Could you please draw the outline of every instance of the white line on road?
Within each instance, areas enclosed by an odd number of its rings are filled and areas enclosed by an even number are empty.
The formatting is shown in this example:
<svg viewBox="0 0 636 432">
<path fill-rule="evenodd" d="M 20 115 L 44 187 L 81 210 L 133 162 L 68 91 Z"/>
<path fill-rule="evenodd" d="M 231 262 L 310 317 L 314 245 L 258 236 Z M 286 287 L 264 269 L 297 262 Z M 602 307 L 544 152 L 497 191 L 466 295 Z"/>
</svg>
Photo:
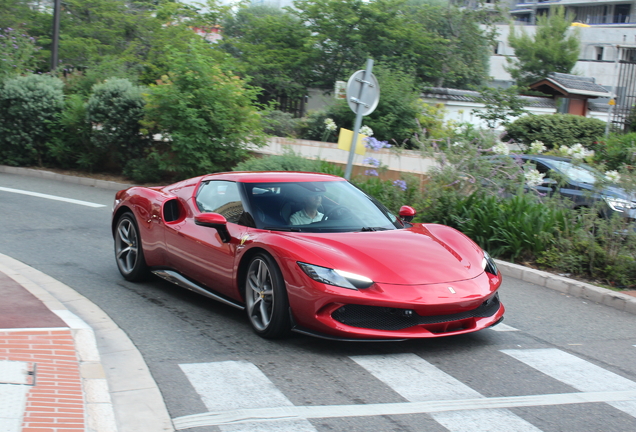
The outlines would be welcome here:
<svg viewBox="0 0 636 432">
<path fill-rule="evenodd" d="M 53 200 L 60 201 L 96 208 L 103 207 L 107 207 L 105 205 L 84 201 L 67 198 L 51 195 L 28 191 L 10 188 L 0 187 L 0 191 L 14 193 L 48 199 Z"/>
<path fill-rule="evenodd" d="M 519 331 L 519 330 L 511 326 L 501 323 L 495 326 L 490 328 L 491 330 L 500 332 Z"/>
<path fill-rule="evenodd" d="M 173 424 L 177 430 L 206 426 L 218 426 L 231 424 L 263 422 L 282 419 L 299 419 L 352 417 L 418 414 L 426 413 L 431 414 L 452 411 L 459 411 L 463 414 L 468 410 L 486 410 L 509 408 L 607 402 L 630 400 L 636 397 L 636 391 L 625 391 L 621 392 L 605 392 L 569 393 L 504 397 L 430 401 L 377 404 L 338 405 L 320 406 L 290 406 L 271 408 L 244 409 L 206 413 L 184 416 L 173 419 Z M 482 424 L 479 430 L 485 430 Z"/>
<path fill-rule="evenodd" d="M 554 348 L 548 349 L 506 350 L 500 351 L 547 375 L 583 392 L 614 391 L 636 391 L 636 382 L 630 380 L 577 357 Z M 636 399 L 631 401 L 609 402 L 610 405 L 636 418 Z"/>
<path fill-rule="evenodd" d="M 244 361 L 226 361 L 221 362 L 190 364 L 179 364 L 180 367 L 186 375 L 208 410 L 212 412 L 258 408 L 293 407 L 292 403 L 265 375 L 261 370 L 251 363 Z M 228 432 L 237 432 L 241 431 L 252 432 L 317 432 L 308 420 L 301 418 L 290 419 L 283 417 L 269 419 L 268 423 L 252 422 L 247 421 L 239 424 L 224 424 L 221 429 Z"/>
<path fill-rule="evenodd" d="M 415 354 L 406 353 L 402 354 L 359 356 L 349 357 L 410 402 L 416 402 L 486 398 L 479 393 L 458 380 L 442 371 Z M 459 410 L 435 413 L 430 414 L 434 419 L 450 431 L 507 432 L 513 430 L 519 432 L 531 431 L 536 432 L 541 430 L 506 409 L 472 409 L 468 411 Z"/>
</svg>

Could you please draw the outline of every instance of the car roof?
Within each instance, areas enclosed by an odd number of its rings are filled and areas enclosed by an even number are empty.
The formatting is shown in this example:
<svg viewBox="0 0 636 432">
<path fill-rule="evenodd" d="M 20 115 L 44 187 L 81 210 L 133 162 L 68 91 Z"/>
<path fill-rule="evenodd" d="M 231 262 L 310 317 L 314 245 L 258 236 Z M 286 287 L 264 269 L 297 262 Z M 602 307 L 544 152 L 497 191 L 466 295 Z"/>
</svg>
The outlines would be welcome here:
<svg viewBox="0 0 636 432">
<path fill-rule="evenodd" d="M 243 183 L 278 182 L 307 182 L 330 181 L 346 181 L 341 177 L 333 175 L 318 173 L 283 171 L 266 171 L 262 172 L 231 172 L 212 174 L 203 177 L 201 181 L 222 180 L 234 181 Z"/>
<path fill-rule="evenodd" d="M 529 160 L 546 161 L 559 161 L 571 163 L 572 159 L 571 158 L 556 156 L 544 155 L 522 154 L 524 155 L 519 155 L 520 158 Z"/>
</svg>

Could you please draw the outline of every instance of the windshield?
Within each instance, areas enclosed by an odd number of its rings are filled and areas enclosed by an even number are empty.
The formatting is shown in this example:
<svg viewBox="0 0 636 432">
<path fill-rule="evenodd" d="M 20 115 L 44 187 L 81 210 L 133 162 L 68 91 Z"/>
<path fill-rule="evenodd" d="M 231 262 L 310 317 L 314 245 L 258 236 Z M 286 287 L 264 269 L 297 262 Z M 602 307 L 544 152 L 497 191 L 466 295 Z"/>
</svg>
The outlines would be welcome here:
<svg viewBox="0 0 636 432">
<path fill-rule="evenodd" d="M 601 174 L 589 166 L 583 165 L 575 165 L 566 161 L 550 161 L 551 164 L 554 165 L 555 169 L 574 181 L 590 184 L 595 184 L 597 177 L 601 176 Z"/>
<path fill-rule="evenodd" d="M 389 230 L 403 227 L 402 223 L 382 205 L 346 181 L 327 181 L 319 182 L 243 183 L 244 191 L 247 198 L 249 210 L 258 228 L 288 231 L 317 232 L 339 232 Z"/>
</svg>

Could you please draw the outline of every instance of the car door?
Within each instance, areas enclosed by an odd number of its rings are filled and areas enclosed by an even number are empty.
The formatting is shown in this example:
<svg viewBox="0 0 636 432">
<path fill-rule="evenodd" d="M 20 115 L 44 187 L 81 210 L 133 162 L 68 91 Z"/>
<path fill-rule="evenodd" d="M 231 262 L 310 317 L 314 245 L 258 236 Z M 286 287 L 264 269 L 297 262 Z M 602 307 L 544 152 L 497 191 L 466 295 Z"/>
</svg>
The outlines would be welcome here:
<svg viewBox="0 0 636 432">
<path fill-rule="evenodd" d="M 236 182 L 220 181 L 203 182 L 197 191 L 196 200 L 190 200 L 192 210 L 182 222 L 168 226 L 166 233 L 166 241 L 169 258 L 172 267 L 186 276 L 214 291 L 224 294 L 233 298 L 237 298 L 238 294 L 234 288 L 235 265 L 237 249 L 243 236 L 247 231 L 247 227 L 239 224 L 244 209 Z M 204 212 L 212 212 L 221 214 L 228 220 L 227 229 L 230 236 L 230 242 L 223 242 L 217 230 L 213 228 L 196 225 L 193 218 L 197 215 Z"/>
</svg>

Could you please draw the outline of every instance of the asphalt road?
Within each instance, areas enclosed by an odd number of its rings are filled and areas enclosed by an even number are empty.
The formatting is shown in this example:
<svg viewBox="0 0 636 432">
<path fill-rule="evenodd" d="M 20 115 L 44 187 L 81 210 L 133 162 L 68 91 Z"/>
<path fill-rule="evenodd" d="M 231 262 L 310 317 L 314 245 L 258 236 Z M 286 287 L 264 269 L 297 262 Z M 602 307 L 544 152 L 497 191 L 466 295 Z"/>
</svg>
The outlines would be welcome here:
<svg viewBox="0 0 636 432">
<path fill-rule="evenodd" d="M 500 293 L 507 310 L 504 327 L 456 337 L 396 343 L 344 343 L 325 341 L 298 335 L 282 341 L 266 341 L 253 334 L 242 312 L 156 279 L 136 284 L 127 282 L 119 275 L 114 260 L 110 221 L 113 191 L 0 173 L 0 252 L 23 262 L 67 284 L 102 308 L 129 336 L 141 352 L 161 390 L 171 417 L 180 425 L 184 416 L 235 409 L 262 408 L 271 421 L 214 426 L 214 416 L 202 417 L 194 431 L 523 431 L 636 431 L 636 316 L 510 278 L 505 280 Z M 285 420 L 285 410 L 328 405 L 329 409 L 306 421 Z M 2 190 L 17 189 L 102 204 L 99 208 Z M 448 409 L 449 400 L 464 404 L 465 409 Z M 529 395 L 535 403 L 517 403 Z M 631 401 L 625 401 L 625 392 L 633 392 Z"/>
</svg>

